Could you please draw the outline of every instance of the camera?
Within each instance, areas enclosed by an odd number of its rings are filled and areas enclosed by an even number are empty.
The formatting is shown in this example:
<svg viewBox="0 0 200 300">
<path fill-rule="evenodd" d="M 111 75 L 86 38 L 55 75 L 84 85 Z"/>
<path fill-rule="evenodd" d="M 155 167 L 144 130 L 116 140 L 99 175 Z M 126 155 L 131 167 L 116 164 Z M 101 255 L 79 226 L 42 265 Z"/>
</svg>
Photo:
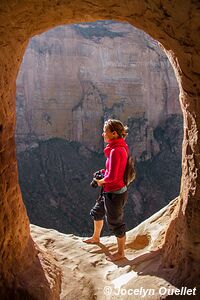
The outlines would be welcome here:
<svg viewBox="0 0 200 300">
<path fill-rule="evenodd" d="M 104 174 L 100 171 L 98 171 L 94 173 L 94 178 L 99 180 L 104 178 Z M 91 183 L 90 182 L 91 187 L 95 188 L 99 187 L 98 186 L 97 182 L 93 179 Z"/>
</svg>

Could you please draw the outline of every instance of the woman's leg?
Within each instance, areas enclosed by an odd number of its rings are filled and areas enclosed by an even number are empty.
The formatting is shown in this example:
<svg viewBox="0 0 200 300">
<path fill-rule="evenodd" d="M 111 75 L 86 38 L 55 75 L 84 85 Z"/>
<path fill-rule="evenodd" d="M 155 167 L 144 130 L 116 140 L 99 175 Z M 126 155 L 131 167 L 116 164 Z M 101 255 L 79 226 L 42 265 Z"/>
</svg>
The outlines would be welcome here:
<svg viewBox="0 0 200 300">
<path fill-rule="evenodd" d="M 125 247 L 126 235 L 122 236 L 124 237 L 117 237 L 118 251 L 119 254 L 124 257 L 124 251 Z"/>
<path fill-rule="evenodd" d="M 104 219 L 105 212 L 104 201 L 104 197 L 103 197 L 97 202 L 96 202 L 95 206 L 91 209 L 90 214 L 94 222 L 94 232 L 91 238 L 84 240 L 83 241 L 83 242 L 88 243 L 96 243 L 100 242 L 100 237 L 104 222 L 103 217 Z"/>
<path fill-rule="evenodd" d="M 112 261 L 116 261 L 121 259 L 125 257 L 125 253 L 124 252 L 125 246 L 126 236 L 122 236 L 124 237 L 117 237 L 118 250 L 115 252 L 111 254 L 107 257 L 107 260 Z"/>
<path fill-rule="evenodd" d="M 86 243 L 99 243 L 100 241 L 101 230 L 102 230 L 104 222 L 105 221 L 101 220 L 95 221 L 94 219 L 94 232 L 91 238 L 84 240 L 82 240 Z"/>
<path fill-rule="evenodd" d="M 116 194 L 110 193 L 106 195 L 105 206 L 106 206 L 106 210 L 108 225 L 109 229 L 113 232 L 117 239 L 118 250 L 110 255 L 107 259 L 111 261 L 115 261 L 124 258 L 124 253 L 126 237 L 125 231 L 124 212 L 124 207 L 127 200 L 127 192 L 126 192 L 122 194 Z"/>
</svg>

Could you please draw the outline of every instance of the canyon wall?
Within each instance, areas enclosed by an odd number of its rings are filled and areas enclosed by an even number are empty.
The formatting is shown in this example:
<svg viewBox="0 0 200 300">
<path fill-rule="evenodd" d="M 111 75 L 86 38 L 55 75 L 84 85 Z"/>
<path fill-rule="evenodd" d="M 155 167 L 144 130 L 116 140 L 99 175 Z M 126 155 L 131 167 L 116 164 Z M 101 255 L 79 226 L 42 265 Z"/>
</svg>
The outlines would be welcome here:
<svg viewBox="0 0 200 300">
<path fill-rule="evenodd" d="M 29 43 L 17 79 L 17 119 L 16 138 L 18 152 L 37 145 L 38 140 L 44 140 L 55 137 L 59 137 L 72 141 L 78 141 L 92 150 L 102 152 L 103 144 L 101 136 L 103 121 L 110 117 L 119 118 L 130 126 L 129 136 L 133 135 L 137 138 L 132 138 L 132 149 L 138 160 L 146 152 L 146 158 L 150 158 L 159 151 L 159 146 L 153 135 L 153 129 L 162 121 L 172 114 L 181 114 L 178 96 L 178 86 L 171 66 L 166 56 L 156 42 L 146 34 L 127 23 L 122 23 L 110 21 L 99 21 L 94 23 L 77 24 L 59 27 L 32 38 Z"/>
</svg>

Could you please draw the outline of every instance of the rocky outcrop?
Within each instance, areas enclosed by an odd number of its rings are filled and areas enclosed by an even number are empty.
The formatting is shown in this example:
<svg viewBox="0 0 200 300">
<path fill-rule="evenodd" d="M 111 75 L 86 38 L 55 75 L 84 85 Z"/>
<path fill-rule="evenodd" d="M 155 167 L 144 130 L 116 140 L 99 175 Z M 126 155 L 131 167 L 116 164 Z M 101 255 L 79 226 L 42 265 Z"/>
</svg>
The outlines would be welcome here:
<svg viewBox="0 0 200 300">
<path fill-rule="evenodd" d="M 146 123 L 142 130 L 148 125 L 147 137 L 140 136 L 134 147 L 134 154 L 139 158 L 143 151 L 147 151 L 148 157 L 151 157 L 150 143 L 155 150 L 157 145 L 152 136 L 153 130 L 161 120 L 165 120 L 170 114 L 181 113 L 178 97 L 178 86 L 171 66 L 166 56 L 155 41 L 151 37 L 127 23 L 123 23 L 108 21 L 99 21 L 95 23 L 80 24 L 58 27 L 31 39 L 27 48 L 20 70 L 17 81 L 17 117 L 16 140 L 19 151 L 35 143 L 37 139 L 44 140 L 55 137 L 59 137 L 73 141 L 78 141 L 92 150 L 102 151 L 103 145 L 101 136 L 103 121 L 110 117 L 118 118 L 127 123 L 129 118 L 146 119 Z"/>
<path fill-rule="evenodd" d="M 153 300 L 166 299 L 168 295 L 174 294 L 175 299 L 182 297 L 190 290 L 187 288 L 178 292 L 183 294 L 177 298 L 175 292 L 178 293 L 177 282 L 177 278 L 169 279 L 169 271 L 161 268 L 163 238 L 167 225 L 169 225 L 171 216 L 175 208 L 177 198 L 168 205 L 135 228 L 127 233 L 126 248 L 125 252 L 126 258 L 118 262 L 114 265 L 106 260 L 106 256 L 116 248 L 116 242 L 114 237 L 101 237 L 101 243 L 94 245 L 88 245 L 83 243 L 83 238 L 72 235 L 65 235 L 51 229 L 45 229 L 31 224 L 31 234 L 35 242 L 49 251 L 53 251 L 56 256 L 59 265 L 62 271 L 63 277 L 60 300 L 72 299 L 84 299 L 82 300 L 95 299 L 101 300 L 108 299 L 139 299 L 151 299 Z M 191 299 L 198 299 L 198 289 L 193 289 Z"/>
<path fill-rule="evenodd" d="M 200 126 L 199 109 L 199 97 L 200 93 L 199 82 L 200 67 L 199 62 L 199 3 L 192 1 L 175 2 L 153 0 L 149 1 L 118 1 L 114 0 L 106 1 L 99 0 L 87 2 L 77 0 L 70 2 L 65 0 L 59 1 L 36 0 L 32 1 L 23 0 L 19 2 L 9 0 L 0 2 L 1 39 L 0 48 L 0 67 L 1 71 L 0 92 L 0 178 L 1 200 L 0 225 L 0 263 L 1 287 L 15 294 L 20 272 L 30 267 L 30 272 L 34 277 L 34 268 L 31 268 L 35 259 L 36 250 L 30 236 L 29 221 L 22 200 L 18 183 L 18 177 L 15 146 L 15 83 L 20 64 L 29 38 L 54 26 L 68 23 L 91 22 L 100 19 L 107 19 L 124 20 L 142 29 L 161 42 L 175 70 L 180 90 L 180 101 L 184 118 L 184 136 L 182 152 L 183 156 L 182 163 L 182 175 L 180 191 L 180 196 L 175 202 L 175 208 L 171 211 L 166 233 L 162 245 L 161 263 L 159 269 L 155 268 L 156 277 L 161 276 L 160 271 L 168 271 L 168 283 L 176 278 L 176 286 L 199 286 L 200 239 L 198 228 L 200 227 L 199 206 L 200 187 L 199 182 L 200 175 L 199 166 L 199 130 Z M 19 291 L 23 297 L 28 289 L 27 285 L 21 285 Z M 37 295 L 37 291 L 33 286 L 32 291 L 35 299 L 41 299 Z M 58 293 L 50 294 L 49 299 L 59 298 Z M 51 284 L 47 284 L 49 291 Z M 44 285 L 41 289 L 45 293 Z M 53 271 L 50 263 L 49 269 Z"/>
</svg>

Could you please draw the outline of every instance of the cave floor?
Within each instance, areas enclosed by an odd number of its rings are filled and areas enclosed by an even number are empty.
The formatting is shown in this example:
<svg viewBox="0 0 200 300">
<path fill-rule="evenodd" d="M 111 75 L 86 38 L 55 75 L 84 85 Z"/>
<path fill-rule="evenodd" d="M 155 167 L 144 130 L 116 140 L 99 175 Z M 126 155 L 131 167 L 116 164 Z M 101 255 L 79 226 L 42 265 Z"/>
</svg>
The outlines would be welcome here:
<svg viewBox="0 0 200 300">
<path fill-rule="evenodd" d="M 115 262 L 106 261 L 106 254 L 116 250 L 116 239 L 114 236 L 108 237 L 102 237 L 99 244 L 85 244 L 82 237 L 78 237 L 71 234 L 63 234 L 55 230 L 42 228 L 31 224 L 31 234 L 33 239 L 42 250 L 49 252 L 53 255 L 61 269 L 62 275 L 62 281 L 60 299 L 66 299 L 70 300 L 77 299 L 131 299 L 149 299 L 153 300 L 158 299 L 165 299 L 170 290 L 177 288 L 167 280 L 169 273 L 174 271 L 161 269 L 161 253 L 160 248 L 162 248 L 163 239 L 166 227 L 169 222 L 171 213 L 174 208 L 176 198 L 165 207 L 135 228 L 127 232 L 125 258 Z"/>
</svg>

